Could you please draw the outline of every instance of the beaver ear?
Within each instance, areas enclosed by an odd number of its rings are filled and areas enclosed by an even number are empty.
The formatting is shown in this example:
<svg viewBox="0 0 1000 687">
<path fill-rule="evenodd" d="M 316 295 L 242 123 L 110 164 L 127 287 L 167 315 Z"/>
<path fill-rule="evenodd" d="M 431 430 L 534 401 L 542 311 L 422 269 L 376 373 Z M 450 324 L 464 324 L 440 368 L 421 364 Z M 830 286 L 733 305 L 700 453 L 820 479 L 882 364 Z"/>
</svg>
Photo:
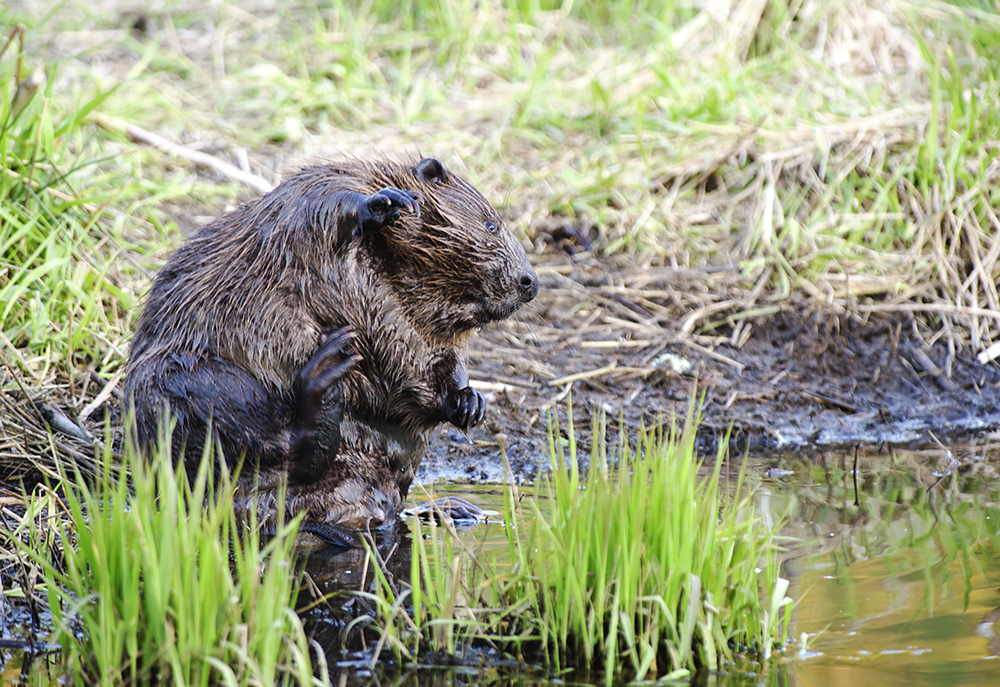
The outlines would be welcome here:
<svg viewBox="0 0 1000 687">
<path fill-rule="evenodd" d="M 428 158 L 420 161 L 412 170 L 415 176 L 421 181 L 427 183 L 432 182 L 442 184 L 446 183 L 448 175 L 442 163 L 435 159 Z"/>
</svg>

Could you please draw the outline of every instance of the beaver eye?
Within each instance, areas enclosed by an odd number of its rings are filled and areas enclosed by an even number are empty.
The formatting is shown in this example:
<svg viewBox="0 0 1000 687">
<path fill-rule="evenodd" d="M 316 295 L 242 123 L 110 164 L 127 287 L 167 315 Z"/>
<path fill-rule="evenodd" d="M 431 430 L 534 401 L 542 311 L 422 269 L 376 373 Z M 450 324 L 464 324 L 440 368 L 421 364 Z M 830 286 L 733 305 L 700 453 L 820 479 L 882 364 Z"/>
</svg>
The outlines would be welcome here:
<svg viewBox="0 0 1000 687">
<path fill-rule="evenodd" d="M 493 222 L 491 221 L 487 221 L 485 226 L 490 233 L 496 233 L 498 229 L 497 225 Z"/>
</svg>

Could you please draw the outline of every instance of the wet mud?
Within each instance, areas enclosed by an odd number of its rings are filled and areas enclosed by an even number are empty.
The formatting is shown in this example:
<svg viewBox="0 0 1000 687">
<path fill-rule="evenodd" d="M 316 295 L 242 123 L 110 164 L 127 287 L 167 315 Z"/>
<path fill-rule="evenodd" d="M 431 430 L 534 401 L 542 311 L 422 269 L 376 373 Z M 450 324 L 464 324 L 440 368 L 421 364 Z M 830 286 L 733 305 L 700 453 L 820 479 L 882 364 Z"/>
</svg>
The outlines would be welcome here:
<svg viewBox="0 0 1000 687">
<path fill-rule="evenodd" d="M 947 334 L 947 325 L 920 315 L 866 312 L 805 302 L 766 307 L 731 297 L 737 277 L 728 270 L 659 269 L 627 274 L 599 261 L 577 264 L 569 260 L 540 266 L 541 291 L 531 311 L 518 321 L 481 332 L 472 342 L 470 373 L 489 401 L 486 425 L 466 436 L 454 430 L 443 429 L 433 441 L 417 479 L 426 482 L 447 480 L 499 481 L 505 476 L 501 453 L 505 451 L 516 477 L 530 481 L 548 467 L 547 423 L 556 416 L 565 432 L 567 404 L 571 398 L 578 436 L 596 412 L 603 412 L 612 428 L 628 430 L 685 417 L 693 394 L 697 395 L 702 450 L 710 453 L 731 428 L 730 448 L 755 454 L 860 446 L 916 447 L 978 436 L 1000 428 L 1000 368 L 993 361 L 983 364 Z"/>
<path fill-rule="evenodd" d="M 1000 366 L 981 363 L 948 332 L 948 324 L 921 313 L 891 312 L 795 299 L 770 304 L 736 269 L 725 267 L 697 269 L 670 267 L 640 269 L 619 262 L 565 255 L 550 250 L 535 262 L 541 286 L 537 299 L 513 321 L 480 331 L 470 342 L 470 377 L 489 402 L 486 421 L 468 434 L 446 427 L 435 432 L 409 498 L 420 499 L 425 488 L 442 491 L 441 481 L 456 482 L 453 492 L 464 496 L 469 482 L 498 483 L 508 478 L 504 455 L 516 481 L 529 484 L 550 468 L 548 425 L 554 417 L 565 435 L 570 404 L 581 449 L 586 456 L 591 416 L 601 412 L 614 432 L 683 419 L 695 397 L 700 418 L 700 451 L 709 455 L 730 431 L 732 450 L 758 456 L 813 456 L 816 450 L 834 452 L 843 459 L 857 445 L 870 455 L 884 448 L 934 446 L 989 434 L 1000 428 Z M 365 551 L 312 551 L 308 568 L 312 587 L 301 595 L 302 613 L 330 660 L 355 680 L 364 679 L 377 636 L 357 619 L 376 612 L 347 590 L 371 588 L 372 567 Z M 405 580 L 409 573 L 410 535 L 403 525 L 380 535 L 377 550 L 391 574 Z M 44 637 L 51 624 L 30 619 L 21 604 L 9 603 L 6 611 L 23 615 L 0 629 L 0 639 Z M 18 495 L 25 455 L 34 449 L 27 440 L 3 462 L 10 498 Z M 104 409 L 116 424 L 121 394 L 105 393 L 109 405 L 92 409 L 90 421 L 80 424 L 93 436 L 102 436 Z M 104 387 L 96 383 L 75 404 L 53 392 L 42 400 L 68 417 L 77 417 L 80 404 L 92 402 Z M 44 421 L 15 390 L 3 412 L 17 405 L 44 439 Z M 475 660 L 488 664 L 501 659 L 484 655 Z"/>
</svg>

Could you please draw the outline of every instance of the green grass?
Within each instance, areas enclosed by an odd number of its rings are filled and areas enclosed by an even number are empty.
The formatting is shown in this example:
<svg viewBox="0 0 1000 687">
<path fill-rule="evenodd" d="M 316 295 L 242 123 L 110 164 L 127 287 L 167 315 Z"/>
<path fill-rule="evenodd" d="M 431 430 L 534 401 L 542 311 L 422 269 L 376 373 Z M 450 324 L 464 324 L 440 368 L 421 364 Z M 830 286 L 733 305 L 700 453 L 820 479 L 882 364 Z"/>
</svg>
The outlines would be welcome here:
<svg viewBox="0 0 1000 687">
<path fill-rule="evenodd" d="M 557 465 L 547 491 L 553 505 L 552 517 L 540 523 L 519 555 L 538 577 L 536 609 L 547 613 L 542 639 L 559 665 L 584 658 L 585 664 L 604 666 L 609 677 L 624 666 L 640 680 L 648 673 L 720 667 L 736 653 L 749 651 L 760 657 L 769 656 L 772 642 L 784 644 L 785 636 L 776 611 L 786 602 L 776 574 L 769 532 L 757 519 L 743 485 L 742 469 L 731 494 L 724 494 L 719 477 L 726 462 L 723 444 L 707 477 L 698 475 L 703 465 L 694 449 L 696 423 L 690 416 L 682 430 L 640 432 L 634 447 L 619 439 L 611 455 L 607 455 L 603 421 L 595 421 L 590 465 L 585 484 L 580 477 L 572 429 L 565 453 L 558 442 L 551 443 Z M 773 608 L 761 600 L 760 590 L 776 594 Z M 766 574 L 757 575 L 758 565 L 766 568 Z"/>
<path fill-rule="evenodd" d="M 623 437 L 608 446 L 603 419 L 593 422 L 593 449 L 586 477 L 580 473 L 571 419 L 565 445 L 556 427 L 550 441 L 555 470 L 528 507 L 521 504 L 515 486 L 505 487 L 508 548 L 500 557 L 463 549 L 446 527 L 415 521 L 410 586 L 396 587 L 380 574 L 376 594 L 365 595 L 376 601 L 383 630 L 379 644 L 413 660 L 422 652 L 461 655 L 477 643 L 487 643 L 555 670 L 588 668 L 603 672 L 606 685 L 625 674 L 636 680 L 689 675 L 699 668 L 722 669 L 742 658 L 765 660 L 788 639 L 787 581 L 778 577 L 772 533 L 756 518 L 740 472 L 735 484 L 721 478 L 725 451 L 720 451 L 708 473 L 694 451 L 695 421 L 689 417 L 682 430 L 642 431 L 633 445 Z"/>
<path fill-rule="evenodd" d="M 0 156 L 0 317 L 4 355 L 36 383 L 50 381 L 55 371 L 72 386 L 74 375 L 90 365 L 110 375 L 122 366 L 129 322 L 137 302 L 138 283 L 148 280 L 148 256 L 139 257 L 140 252 L 156 255 L 156 250 L 140 249 L 139 236 L 154 238 L 158 227 L 143 207 L 150 196 L 164 191 L 133 176 L 134 168 L 113 155 L 95 136 L 87 117 L 117 96 L 114 89 L 67 102 L 54 86 L 62 78 L 58 68 L 36 69 L 30 78 L 27 62 L 11 42 L 0 65 Z"/>
<path fill-rule="evenodd" d="M 634 264 L 739 265 L 748 285 L 768 285 L 746 312 L 765 311 L 796 294 L 860 312 L 904 306 L 955 306 L 953 314 L 927 314 L 929 326 L 975 348 L 997 339 L 997 322 L 961 310 L 1000 309 L 998 230 L 1000 124 L 1000 17 L 989 3 L 826 3 L 803 0 L 784 5 L 734 2 L 727 17 L 699 2 L 438 2 L 309 2 L 266 8 L 237 2 L 201 7 L 151 3 L 125 15 L 110 0 L 14 3 L 0 7 L 0 27 L 23 22 L 27 31 L 0 56 L 0 299 L 3 360 L 27 385 L 79 405 L 95 392 L 77 388 L 90 369 L 110 381 L 124 368 L 131 317 L 151 276 L 181 235 L 252 191 L 95 123 L 94 113 L 132 123 L 270 178 L 304 161 L 347 153 L 434 154 L 470 176 L 490 198 L 503 201 L 512 227 L 540 245 L 552 223 L 595 228 L 597 254 L 627 255 Z M 476 636 L 518 637 L 562 666 L 580 640 L 595 659 L 658 673 L 727 657 L 729 640 L 752 646 L 754 639 L 730 635 L 763 620 L 762 610 L 732 589 L 714 587 L 695 569 L 658 582 L 672 594 L 695 577 L 725 615 L 671 596 L 661 606 L 653 593 L 536 579 L 512 570 L 501 589 L 485 582 L 483 563 L 463 556 L 466 583 L 428 584 L 410 618 L 407 598 L 395 597 L 382 607 L 385 620 L 432 631 L 433 647 L 449 653 Z M 615 542 L 658 541 L 658 545 L 620 551 L 626 573 L 635 576 L 634 556 L 674 551 L 666 530 L 614 532 Z M 476 610 L 492 597 L 553 609 L 551 626 L 532 625 L 522 614 Z M 532 542 L 555 556 L 583 533 L 567 527 L 531 530 Z M 552 484 L 553 517 L 574 525 L 573 489 Z M 445 579 L 441 562 L 418 542 L 415 578 Z M 658 616 L 661 607 L 676 617 L 690 611 L 673 635 L 634 620 Z M 660 486 L 608 468 L 609 485 L 632 478 L 631 489 L 661 499 Z M 15 108 L 17 90 L 35 70 L 47 77 L 32 98 Z M 607 490 L 600 508 L 631 515 L 624 491 Z M 718 487 L 712 479 L 686 485 L 703 496 Z M 522 538 L 514 538 L 512 560 L 530 556 Z M 769 607 L 764 636 L 773 637 L 777 614 Z M 594 558 L 595 576 L 621 568 Z M 731 536 L 750 519 L 715 526 Z M 622 636 L 640 648 L 617 656 Z M 629 448 L 616 444 L 617 459 L 631 461 Z M 719 312 L 714 328 L 741 313 Z M 610 555 L 608 540 L 586 551 Z M 570 466 L 558 479 L 582 481 Z M 660 440 L 649 434 L 638 444 L 648 449 Z"/>
<path fill-rule="evenodd" d="M 691 0 L 663 3 L 459 2 L 373 0 L 367 3 L 309 2 L 265 12 L 237 3 L 196 9 L 151 5 L 125 16 L 110 3 L 67 2 L 6 10 L 6 20 L 26 22 L 25 59 L 47 66 L 51 85 L 33 106 L 51 120 L 43 140 L 54 180 L 81 173 L 88 183 L 73 183 L 91 207 L 123 207 L 125 217 L 77 217 L 89 235 L 123 230 L 141 240 L 142 251 L 178 240 L 159 208 L 210 216 L 247 191 L 86 120 L 90 108 L 232 161 L 268 177 L 306 160 L 351 153 L 434 154 L 466 172 L 493 198 L 505 199 L 513 226 L 535 240 L 550 222 L 594 226 L 600 254 L 629 253 L 639 262 L 675 262 L 681 265 L 740 264 L 749 286 L 764 276 L 766 300 L 783 300 L 795 291 L 848 306 L 859 296 L 878 309 L 885 300 L 969 308 L 1000 306 L 995 287 L 1000 268 L 991 247 L 1000 172 L 992 162 L 1000 142 L 1000 18 L 993 7 L 975 3 L 898 5 L 797 2 L 785 6 L 735 2 L 724 17 Z M 960 340 L 979 347 L 996 333 L 995 322 L 962 313 L 944 316 Z M 54 255 L 36 256 L 50 281 L 65 251 L 81 242 L 79 232 L 63 231 Z M 45 339 L 47 312 L 32 311 L 29 297 L 18 313 L 35 344 Z M 107 279 L 108 246 L 99 239 L 94 280 Z M 52 314 L 58 324 L 101 316 L 84 310 Z M 133 301 L 139 286 L 114 281 L 124 301 Z M 150 225 L 133 221 L 136 210 L 153 211 Z M 138 260 L 145 267 L 163 257 L 157 252 Z M 132 305 L 100 302 L 97 311 Z M 139 15 L 145 32 L 128 30 Z M 122 338 L 112 326 L 109 343 Z"/>
<path fill-rule="evenodd" d="M 167 451 L 151 464 L 129 453 L 121 470 L 108 452 L 95 482 L 76 473 L 63 473 L 59 483 L 32 493 L 20 530 L 12 533 L 11 540 L 37 566 L 56 627 L 55 640 L 62 646 L 67 676 L 76 685 L 167 684 L 190 685 L 328 685 L 324 664 L 319 677 L 314 678 L 309 643 L 294 609 L 298 580 L 291 553 L 298 522 L 278 527 L 278 534 L 265 542 L 252 522 L 245 528 L 237 521 L 231 497 L 232 484 L 227 475 L 212 479 L 206 468 L 190 486 L 183 470 L 174 471 Z"/>
<path fill-rule="evenodd" d="M 105 190 L 76 194 L 72 177 L 95 172 L 98 163 L 76 158 L 67 149 L 78 132 L 87 110 L 98 104 L 94 101 L 81 108 L 81 118 L 53 118 L 42 101 L 46 93 L 37 93 L 32 103 L 18 112 L 11 110 L 12 98 L 0 99 L 0 117 L 5 124 L 0 130 L 0 145 L 5 163 L 0 182 L 0 268 L 5 278 L 0 284 L 0 304 L 5 337 L 17 348 L 66 362 L 85 345 L 87 355 L 100 360 L 109 352 L 86 333 L 95 330 L 118 339 L 123 333 L 120 324 L 133 304 L 129 294 L 110 288 L 105 282 L 111 261 L 107 255 L 95 255 L 94 248 L 100 240 L 94 226 L 101 221 L 106 204 L 114 200 L 114 194 Z"/>
</svg>

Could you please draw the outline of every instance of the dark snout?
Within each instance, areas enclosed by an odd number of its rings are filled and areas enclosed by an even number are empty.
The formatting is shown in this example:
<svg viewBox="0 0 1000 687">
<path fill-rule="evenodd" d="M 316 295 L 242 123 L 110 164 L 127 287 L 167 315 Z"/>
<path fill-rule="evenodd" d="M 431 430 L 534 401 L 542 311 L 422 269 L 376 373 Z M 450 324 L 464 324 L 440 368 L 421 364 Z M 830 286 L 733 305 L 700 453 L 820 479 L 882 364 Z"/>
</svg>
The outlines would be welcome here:
<svg viewBox="0 0 1000 687">
<path fill-rule="evenodd" d="M 518 293 L 522 302 L 526 303 L 530 301 L 537 295 L 538 289 L 538 279 L 537 275 L 530 265 L 526 265 L 518 279 Z"/>
</svg>

